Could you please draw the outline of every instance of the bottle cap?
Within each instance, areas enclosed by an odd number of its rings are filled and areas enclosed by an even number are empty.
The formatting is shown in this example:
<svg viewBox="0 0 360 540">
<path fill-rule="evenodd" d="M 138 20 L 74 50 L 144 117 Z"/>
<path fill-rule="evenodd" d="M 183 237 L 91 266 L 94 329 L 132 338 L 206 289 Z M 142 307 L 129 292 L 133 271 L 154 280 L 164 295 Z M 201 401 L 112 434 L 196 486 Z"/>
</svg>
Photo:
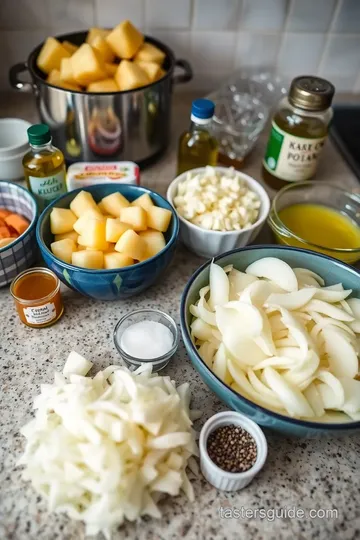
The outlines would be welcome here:
<svg viewBox="0 0 360 540">
<path fill-rule="evenodd" d="M 326 80 L 315 76 L 299 76 L 293 80 L 290 87 L 288 99 L 293 106 L 310 111 L 323 111 L 330 107 L 335 91 L 334 86 Z"/>
<path fill-rule="evenodd" d="M 191 115 L 192 117 L 200 119 L 211 119 L 214 114 L 215 106 L 213 102 L 207 99 L 197 99 L 192 102 Z"/>
<path fill-rule="evenodd" d="M 30 127 L 27 131 L 29 143 L 35 145 L 42 145 L 47 143 L 51 141 L 51 136 L 49 127 L 45 124 L 37 124 Z"/>
</svg>

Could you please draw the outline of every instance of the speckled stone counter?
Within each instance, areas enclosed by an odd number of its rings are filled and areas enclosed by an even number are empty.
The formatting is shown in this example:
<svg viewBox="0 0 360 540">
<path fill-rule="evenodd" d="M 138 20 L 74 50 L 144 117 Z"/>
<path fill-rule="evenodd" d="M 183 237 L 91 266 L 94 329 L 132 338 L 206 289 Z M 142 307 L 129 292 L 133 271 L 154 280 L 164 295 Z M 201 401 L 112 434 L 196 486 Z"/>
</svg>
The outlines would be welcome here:
<svg viewBox="0 0 360 540">
<path fill-rule="evenodd" d="M 195 503 L 189 503 L 184 496 L 166 499 L 161 505 L 162 520 L 145 519 L 136 524 L 128 524 L 113 535 L 114 540 L 125 538 L 144 540 L 198 540 L 244 539 L 255 540 L 309 539 L 346 540 L 360 538 L 360 476 L 359 472 L 360 436 L 346 437 L 336 440 L 300 440 L 285 438 L 272 432 L 266 432 L 269 446 L 268 460 L 261 474 L 243 491 L 232 494 L 220 492 L 211 487 L 201 476 L 193 481 L 196 498 Z M 171 268 L 160 282 L 142 295 L 124 302 L 108 303 L 92 301 L 62 287 L 66 311 L 61 320 L 52 327 L 40 330 L 30 329 L 19 323 L 8 288 L 0 289 L 1 320 L 0 325 L 0 540 L 78 540 L 84 538 L 83 526 L 64 517 L 48 514 L 45 504 L 21 478 L 21 471 L 15 467 L 22 452 L 24 441 L 18 429 L 31 418 L 32 399 L 39 391 L 40 384 L 52 381 L 54 370 L 61 370 L 68 352 L 73 348 L 95 362 L 95 368 L 101 369 L 120 360 L 111 339 L 116 321 L 129 310 L 145 307 L 156 307 L 166 311 L 178 321 L 180 297 L 185 284 L 192 273 L 203 261 L 180 246 Z M 186 127 L 191 96 L 177 95 L 174 103 L 172 143 L 165 156 L 153 167 L 143 172 L 141 183 L 163 193 L 174 175 L 176 142 L 180 131 Z M 178 352 L 165 372 L 178 382 L 189 381 L 192 389 L 194 407 L 204 410 L 204 417 L 195 424 L 198 429 L 208 417 L 224 407 L 203 383 L 191 365 L 181 343 Z M 356 189 L 360 187 L 330 143 L 326 149 L 319 176 Z M 36 119 L 32 100 L 25 96 L 5 97 L 1 99 L 0 116 L 18 116 L 32 120 Z M 245 172 L 259 178 L 261 156 L 264 150 L 261 142 L 245 168 Z M 257 243 L 271 241 L 269 231 L 264 230 Z M 318 517 L 309 517 L 311 509 L 320 511 Z M 335 510 L 336 517 L 329 517 L 328 510 Z M 268 516 L 256 515 L 263 508 Z"/>
</svg>

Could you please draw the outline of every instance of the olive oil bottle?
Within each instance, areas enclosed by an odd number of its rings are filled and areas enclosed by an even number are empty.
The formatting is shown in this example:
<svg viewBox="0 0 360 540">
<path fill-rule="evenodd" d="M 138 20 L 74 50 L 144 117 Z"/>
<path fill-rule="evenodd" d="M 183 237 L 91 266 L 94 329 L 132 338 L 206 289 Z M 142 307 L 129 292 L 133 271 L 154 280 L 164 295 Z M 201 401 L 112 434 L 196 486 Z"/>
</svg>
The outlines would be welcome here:
<svg viewBox="0 0 360 540">
<path fill-rule="evenodd" d="M 218 144 L 216 138 L 210 133 L 210 125 L 214 112 L 215 107 L 212 101 L 205 99 L 198 99 L 193 101 L 191 112 L 191 122 L 189 131 L 182 134 L 179 140 L 177 174 L 180 174 L 188 170 L 208 165 L 214 166 L 217 164 L 218 150 Z"/>
<path fill-rule="evenodd" d="M 27 132 L 30 146 L 30 150 L 25 155 L 23 159 L 23 165 L 25 177 L 28 188 L 34 195 L 41 211 L 51 202 L 61 195 L 66 193 L 66 169 L 64 157 L 61 151 L 51 144 L 51 134 L 48 126 L 44 124 L 38 124 L 30 127 Z"/>
<path fill-rule="evenodd" d="M 263 163 L 263 178 L 268 185 L 275 189 L 279 189 L 292 182 L 309 180 L 313 177 L 316 171 L 318 160 L 328 134 L 328 127 L 332 117 L 331 104 L 335 89 L 331 83 L 318 77 L 308 76 L 301 76 L 294 79 L 291 84 L 288 97 L 282 99 L 272 120 L 272 127 Z"/>
</svg>

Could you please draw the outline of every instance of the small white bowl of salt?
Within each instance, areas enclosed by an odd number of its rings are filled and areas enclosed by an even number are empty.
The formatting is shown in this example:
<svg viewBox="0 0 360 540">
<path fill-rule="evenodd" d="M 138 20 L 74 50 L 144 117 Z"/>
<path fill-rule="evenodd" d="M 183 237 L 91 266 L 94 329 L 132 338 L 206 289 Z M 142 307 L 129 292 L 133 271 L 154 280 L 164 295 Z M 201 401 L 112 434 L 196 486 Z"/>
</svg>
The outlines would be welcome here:
<svg viewBox="0 0 360 540">
<path fill-rule="evenodd" d="M 176 351 L 179 343 L 179 332 L 175 321 L 167 314 L 161 311 L 149 308 L 136 310 L 126 315 L 119 320 L 115 327 L 113 336 L 115 345 L 122 358 L 127 365 L 132 368 L 136 368 L 144 364 L 152 363 L 154 371 L 158 371 L 164 368 L 168 363 Z"/>
</svg>

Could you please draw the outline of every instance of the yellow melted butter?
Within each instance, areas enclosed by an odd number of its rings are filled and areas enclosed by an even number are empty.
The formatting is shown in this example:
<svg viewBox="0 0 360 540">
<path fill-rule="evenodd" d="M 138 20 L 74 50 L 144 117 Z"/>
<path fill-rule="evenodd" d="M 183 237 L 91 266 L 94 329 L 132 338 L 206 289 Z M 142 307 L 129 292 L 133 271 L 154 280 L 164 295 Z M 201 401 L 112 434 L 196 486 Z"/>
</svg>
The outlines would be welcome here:
<svg viewBox="0 0 360 540">
<path fill-rule="evenodd" d="M 360 248 L 360 227 L 348 217 L 335 210 L 328 207 L 316 204 L 299 203 L 282 209 L 278 214 L 280 219 L 286 227 L 296 235 L 310 244 L 315 244 L 324 248 L 318 250 L 326 253 L 326 248 L 331 249 L 353 249 Z M 278 240 L 282 243 L 295 246 L 312 248 L 311 245 L 301 244 L 294 239 L 279 235 Z M 348 256 L 339 254 L 338 257 L 349 262 Z"/>
</svg>

